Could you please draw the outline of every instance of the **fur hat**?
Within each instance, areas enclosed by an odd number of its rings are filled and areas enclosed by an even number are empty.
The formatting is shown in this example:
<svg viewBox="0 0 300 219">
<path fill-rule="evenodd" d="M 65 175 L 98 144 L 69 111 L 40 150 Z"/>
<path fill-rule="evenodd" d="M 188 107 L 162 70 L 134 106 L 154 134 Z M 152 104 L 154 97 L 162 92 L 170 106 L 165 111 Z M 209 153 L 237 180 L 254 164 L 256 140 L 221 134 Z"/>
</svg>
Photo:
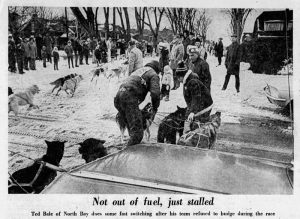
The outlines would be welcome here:
<svg viewBox="0 0 300 219">
<path fill-rule="evenodd" d="M 184 76 L 188 70 L 187 66 L 185 65 L 184 61 L 182 61 L 178 63 L 176 71 L 177 76 L 181 77 L 179 76 Z"/>
<path fill-rule="evenodd" d="M 155 71 L 158 75 L 160 71 L 159 62 L 155 60 L 153 60 L 151 61 L 144 66 L 146 67 L 150 67 L 155 70 Z"/>
</svg>

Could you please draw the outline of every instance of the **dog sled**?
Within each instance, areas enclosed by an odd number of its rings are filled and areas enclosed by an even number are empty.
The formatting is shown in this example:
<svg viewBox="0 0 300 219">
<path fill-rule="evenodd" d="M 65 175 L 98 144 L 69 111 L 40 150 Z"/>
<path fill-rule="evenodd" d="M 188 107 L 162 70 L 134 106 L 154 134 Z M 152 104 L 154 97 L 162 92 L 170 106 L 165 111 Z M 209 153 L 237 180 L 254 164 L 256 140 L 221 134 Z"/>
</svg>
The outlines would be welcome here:
<svg viewBox="0 0 300 219">
<path fill-rule="evenodd" d="M 280 90 L 273 86 L 267 84 L 266 88 L 265 86 L 264 88 L 264 92 L 266 96 L 270 103 L 271 103 L 283 108 L 287 107 L 293 101 L 293 97 L 292 92 L 289 92 L 289 90 Z"/>
<path fill-rule="evenodd" d="M 249 156 L 221 152 L 213 150 L 160 143 L 151 144 L 149 143 L 130 146 L 124 149 L 96 160 L 65 173 L 60 174 L 55 180 L 42 191 L 43 194 L 152 194 L 162 194 L 166 193 L 173 194 L 293 194 L 293 172 L 289 165 L 285 163 Z"/>
</svg>

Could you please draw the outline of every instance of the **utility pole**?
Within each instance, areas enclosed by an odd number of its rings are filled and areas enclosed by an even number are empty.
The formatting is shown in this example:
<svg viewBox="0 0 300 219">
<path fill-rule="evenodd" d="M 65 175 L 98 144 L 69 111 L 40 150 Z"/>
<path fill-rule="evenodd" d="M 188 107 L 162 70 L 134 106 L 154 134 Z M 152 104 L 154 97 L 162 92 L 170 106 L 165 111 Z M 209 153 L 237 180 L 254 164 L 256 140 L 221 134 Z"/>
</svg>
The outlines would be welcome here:
<svg viewBox="0 0 300 219">
<path fill-rule="evenodd" d="M 67 39 L 69 39 L 68 34 L 68 24 L 67 11 L 67 7 L 65 7 L 65 11 L 66 25 L 66 33 Z"/>
</svg>

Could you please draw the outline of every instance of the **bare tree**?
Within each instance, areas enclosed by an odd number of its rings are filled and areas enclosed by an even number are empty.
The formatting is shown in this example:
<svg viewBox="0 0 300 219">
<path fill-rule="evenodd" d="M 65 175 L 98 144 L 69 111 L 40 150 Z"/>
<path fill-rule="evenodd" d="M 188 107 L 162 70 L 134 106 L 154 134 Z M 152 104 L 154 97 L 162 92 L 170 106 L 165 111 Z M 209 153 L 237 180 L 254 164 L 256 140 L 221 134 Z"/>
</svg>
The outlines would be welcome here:
<svg viewBox="0 0 300 219">
<path fill-rule="evenodd" d="M 143 7 L 135 7 L 135 16 L 136 20 L 137 28 L 139 35 L 139 39 L 142 39 L 143 38 L 143 34 L 145 22 L 145 17 L 147 8 L 145 7 L 141 8 Z"/>
<path fill-rule="evenodd" d="M 109 7 L 105 7 L 103 8 L 104 12 L 105 20 L 105 26 L 104 24 L 105 28 L 107 37 L 109 37 L 109 13 L 110 11 Z"/>
<path fill-rule="evenodd" d="M 197 10 L 198 9 L 190 8 L 166 8 L 165 13 L 165 14 L 169 21 L 173 32 L 175 34 L 182 33 L 185 31 L 194 31 L 194 22 Z"/>
<path fill-rule="evenodd" d="M 230 23 L 232 34 L 236 34 L 237 36 L 238 42 L 240 41 L 244 28 L 244 26 L 249 14 L 250 14 L 253 9 L 247 8 L 249 9 L 243 8 L 244 9 L 238 8 L 233 8 L 231 9 L 227 9 L 226 8 L 225 13 L 229 15 L 231 19 L 231 23 Z"/>
<path fill-rule="evenodd" d="M 159 30 L 163 14 L 164 14 L 165 10 L 165 8 L 161 8 L 156 7 L 152 8 L 146 8 L 146 13 L 148 20 L 148 22 L 144 21 L 144 22 L 150 29 L 153 35 L 153 45 L 155 49 L 157 45 L 158 35 Z M 153 12 L 154 14 L 155 21 L 155 25 L 153 25 L 150 18 L 149 11 Z"/>
<path fill-rule="evenodd" d="M 96 35 L 98 32 L 98 25 L 97 21 L 98 11 L 98 7 L 93 10 L 93 8 L 91 7 L 83 7 L 82 9 L 85 13 L 85 17 L 79 7 L 71 7 L 71 10 L 78 21 L 85 30 L 92 36 Z M 95 9 L 95 13 L 94 11 Z"/>
<path fill-rule="evenodd" d="M 131 37 L 130 32 L 130 21 L 129 19 L 127 7 L 118 7 L 117 10 L 118 13 L 120 18 L 122 28 L 123 32 L 123 35 L 127 36 L 126 37 L 126 41 L 129 41 Z M 125 21 L 124 23 L 123 13 L 124 11 Z"/>
<path fill-rule="evenodd" d="M 195 32 L 201 36 L 204 42 L 205 42 L 208 28 L 212 21 L 212 19 L 211 18 L 207 16 L 206 11 L 205 9 L 200 12 L 199 10 L 199 14 L 196 19 L 194 25 Z"/>
</svg>

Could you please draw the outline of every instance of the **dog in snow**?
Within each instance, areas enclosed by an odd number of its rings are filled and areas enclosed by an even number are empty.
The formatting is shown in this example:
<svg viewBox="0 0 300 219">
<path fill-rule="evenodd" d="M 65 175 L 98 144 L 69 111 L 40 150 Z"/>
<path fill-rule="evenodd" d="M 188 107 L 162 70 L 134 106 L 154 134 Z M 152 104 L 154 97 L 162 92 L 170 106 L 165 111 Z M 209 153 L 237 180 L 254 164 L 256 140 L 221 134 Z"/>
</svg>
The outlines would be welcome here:
<svg viewBox="0 0 300 219">
<path fill-rule="evenodd" d="M 14 112 L 15 116 L 17 116 L 19 112 L 19 107 L 29 105 L 29 108 L 27 109 L 33 108 L 35 109 L 39 107 L 33 103 L 34 97 L 40 90 L 37 85 L 33 85 L 28 88 L 23 92 L 19 92 L 12 94 L 8 97 L 8 112 L 9 114 L 12 110 Z"/>
<path fill-rule="evenodd" d="M 143 128 L 147 141 L 149 141 L 150 137 L 150 129 L 149 129 L 152 123 L 151 117 L 152 119 L 153 111 L 152 105 L 153 104 L 149 103 L 141 110 L 143 122 Z M 125 142 L 124 141 L 124 133 L 127 128 L 128 130 L 128 125 L 126 119 L 118 112 L 116 116 L 116 121 L 120 129 L 121 135 L 121 143 Z"/>
<path fill-rule="evenodd" d="M 98 68 L 92 70 L 91 72 L 92 74 L 91 82 L 92 84 L 93 80 L 95 81 L 95 85 L 97 85 L 98 80 L 100 76 L 100 75 L 104 75 L 106 78 L 106 72 L 108 71 L 108 67 L 103 65 L 99 67 L 96 67 Z"/>
<path fill-rule="evenodd" d="M 122 65 L 111 69 L 107 71 L 106 76 L 107 80 L 108 78 L 110 82 L 111 78 L 116 77 L 118 78 L 118 82 L 121 75 L 125 76 L 125 74 L 127 70 L 127 66 L 126 65 Z"/>
<path fill-rule="evenodd" d="M 79 85 L 80 81 L 84 80 L 82 79 L 84 78 L 80 75 L 77 75 L 73 78 L 71 78 L 65 81 L 62 87 L 58 90 L 57 94 L 57 96 L 60 90 L 64 90 L 68 95 L 71 94 L 73 98 L 75 92 Z"/>
<path fill-rule="evenodd" d="M 53 88 L 51 93 L 53 93 L 56 88 L 59 88 L 56 95 L 58 95 L 58 93 L 61 89 L 63 86 L 65 82 L 66 81 L 77 76 L 76 72 L 75 74 L 71 74 L 64 77 L 59 78 L 56 80 L 50 83 L 50 85 L 54 85 L 54 88 Z"/>
</svg>

